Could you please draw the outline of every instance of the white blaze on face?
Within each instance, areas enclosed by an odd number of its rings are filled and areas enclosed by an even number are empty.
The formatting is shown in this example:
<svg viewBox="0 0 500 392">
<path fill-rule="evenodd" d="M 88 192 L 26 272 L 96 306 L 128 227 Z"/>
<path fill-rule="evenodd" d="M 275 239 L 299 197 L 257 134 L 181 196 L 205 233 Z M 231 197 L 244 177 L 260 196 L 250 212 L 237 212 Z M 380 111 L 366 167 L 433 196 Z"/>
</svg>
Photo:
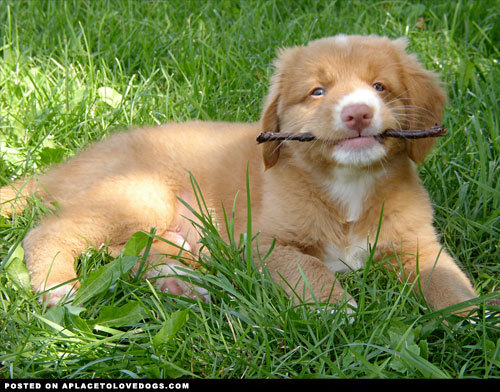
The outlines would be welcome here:
<svg viewBox="0 0 500 392">
<path fill-rule="evenodd" d="M 350 105 L 364 104 L 373 109 L 373 118 L 370 125 L 364 129 L 361 134 L 362 138 L 356 138 L 352 140 L 342 141 L 335 146 L 332 153 L 333 158 L 339 163 L 351 166 L 367 166 L 376 162 L 383 158 L 386 154 L 386 150 L 382 144 L 371 136 L 377 135 L 381 132 L 382 124 L 381 101 L 374 90 L 363 88 L 355 90 L 341 99 L 335 108 L 334 117 L 334 123 L 335 129 L 349 131 L 346 127 L 341 118 L 342 109 Z"/>
<path fill-rule="evenodd" d="M 358 104 L 365 104 L 373 109 L 373 115 L 372 124 L 367 129 L 363 131 L 363 135 L 367 131 L 372 131 L 365 134 L 375 134 L 372 130 L 378 131 L 382 125 L 381 110 L 381 101 L 374 89 L 359 88 L 345 96 L 338 102 L 335 112 L 335 125 L 336 129 L 341 129 L 346 128 L 342 122 L 340 114 L 346 106 Z"/>
</svg>

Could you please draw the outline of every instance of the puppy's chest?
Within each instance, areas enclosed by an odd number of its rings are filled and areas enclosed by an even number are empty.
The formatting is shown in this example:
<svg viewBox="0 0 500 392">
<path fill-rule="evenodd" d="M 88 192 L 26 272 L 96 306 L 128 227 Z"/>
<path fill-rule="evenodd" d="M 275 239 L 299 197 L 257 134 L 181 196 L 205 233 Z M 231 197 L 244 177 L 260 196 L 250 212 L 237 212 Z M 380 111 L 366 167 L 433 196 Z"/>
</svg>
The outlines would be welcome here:
<svg viewBox="0 0 500 392">
<path fill-rule="evenodd" d="M 384 175 L 384 171 L 368 172 L 358 172 L 349 168 L 336 168 L 333 172 L 332 176 L 333 180 L 326 183 L 325 188 L 326 193 L 329 197 L 340 209 L 344 217 L 347 222 L 355 222 L 359 220 L 365 209 L 368 198 L 373 194 L 377 180 Z"/>
<path fill-rule="evenodd" d="M 363 230 L 359 231 L 359 228 L 367 226 L 363 219 L 367 219 L 366 211 L 368 198 L 374 193 L 376 181 L 385 174 L 380 172 L 359 173 L 350 169 L 343 169 L 337 168 L 333 174 L 334 180 L 327 184 L 327 193 L 340 211 L 346 223 L 341 225 L 340 235 L 334 236 L 322 241 L 321 258 L 326 265 L 331 271 L 340 272 L 359 269 L 364 265 L 368 247 L 368 232 Z"/>
<path fill-rule="evenodd" d="M 337 217 L 331 215 L 325 210 L 322 219 L 315 219 L 315 225 L 311 227 L 311 232 L 316 234 L 314 244 L 307 253 L 317 257 L 333 272 L 345 272 L 362 268 L 369 248 L 370 228 L 361 222 L 339 222 Z"/>
</svg>

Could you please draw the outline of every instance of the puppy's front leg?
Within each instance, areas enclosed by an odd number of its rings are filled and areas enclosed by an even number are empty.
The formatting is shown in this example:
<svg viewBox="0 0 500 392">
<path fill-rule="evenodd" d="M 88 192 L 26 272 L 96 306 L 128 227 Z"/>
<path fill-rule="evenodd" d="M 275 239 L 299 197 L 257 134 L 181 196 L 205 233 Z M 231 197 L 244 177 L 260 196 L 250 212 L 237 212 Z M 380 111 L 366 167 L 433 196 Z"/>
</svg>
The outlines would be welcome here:
<svg viewBox="0 0 500 392">
<path fill-rule="evenodd" d="M 348 294 L 343 289 L 333 273 L 318 258 L 305 254 L 298 249 L 292 246 L 280 246 L 278 244 L 266 260 L 266 266 L 274 280 L 283 287 L 286 292 L 294 298 L 295 302 L 302 300 L 306 302 L 312 301 L 336 303 L 341 301 L 345 298 L 351 306 L 356 306 L 355 300 Z"/>
<path fill-rule="evenodd" d="M 450 255 L 441 246 L 435 239 L 419 246 L 408 247 L 400 253 L 399 257 L 403 265 L 406 276 L 412 281 L 419 276 L 419 285 L 414 288 L 421 291 L 427 302 L 432 309 L 437 310 L 475 298 L 476 294 L 469 280 L 465 274 L 458 266 Z"/>
</svg>

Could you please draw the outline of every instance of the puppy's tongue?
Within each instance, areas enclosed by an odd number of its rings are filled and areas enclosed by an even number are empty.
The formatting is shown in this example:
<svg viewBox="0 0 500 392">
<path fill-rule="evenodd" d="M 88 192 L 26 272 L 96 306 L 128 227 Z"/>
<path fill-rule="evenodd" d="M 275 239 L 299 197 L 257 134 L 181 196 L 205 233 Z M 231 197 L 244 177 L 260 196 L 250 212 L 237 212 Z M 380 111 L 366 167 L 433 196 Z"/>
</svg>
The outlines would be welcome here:
<svg viewBox="0 0 500 392">
<path fill-rule="evenodd" d="M 348 139 L 344 139 L 337 144 L 342 148 L 357 150 L 369 148 L 380 142 L 373 136 L 363 136 L 361 137 L 352 138 Z"/>
</svg>

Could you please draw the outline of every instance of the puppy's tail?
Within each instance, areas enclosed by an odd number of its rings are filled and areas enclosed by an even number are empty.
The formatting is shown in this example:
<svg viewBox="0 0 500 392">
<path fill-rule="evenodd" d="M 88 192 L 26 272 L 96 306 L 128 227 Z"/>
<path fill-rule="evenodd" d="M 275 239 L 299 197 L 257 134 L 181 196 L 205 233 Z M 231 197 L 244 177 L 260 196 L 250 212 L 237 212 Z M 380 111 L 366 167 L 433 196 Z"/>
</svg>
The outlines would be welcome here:
<svg viewBox="0 0 500 392">
<path fill-rule="evenodd" d="M 31 196 L 33 196 L 39 189 L 38 182 L 33 178 L 23 178 L 0 188 L 0 214 L 10 216 L 16 213 L 21 213 L 26 207 Z"/>
</svg>

